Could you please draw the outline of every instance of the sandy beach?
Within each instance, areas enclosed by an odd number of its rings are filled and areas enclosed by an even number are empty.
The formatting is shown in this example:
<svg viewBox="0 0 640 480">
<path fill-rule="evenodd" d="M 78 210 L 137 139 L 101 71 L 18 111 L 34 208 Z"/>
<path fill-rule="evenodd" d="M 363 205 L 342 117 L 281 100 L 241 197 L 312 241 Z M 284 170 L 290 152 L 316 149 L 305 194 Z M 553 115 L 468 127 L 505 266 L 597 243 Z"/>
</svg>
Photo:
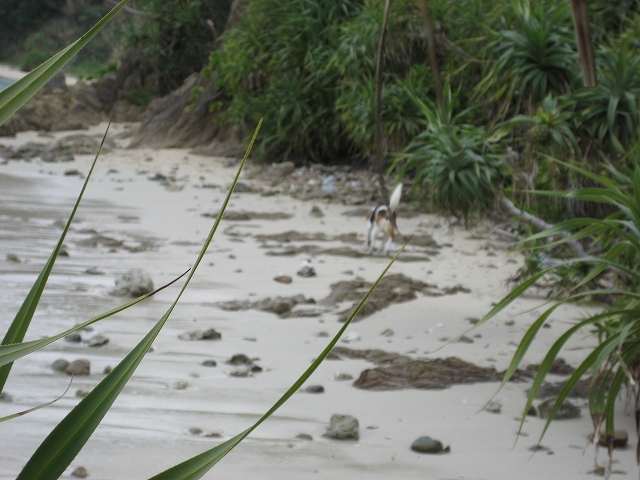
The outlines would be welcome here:
<svg viewBox="0 0 640 480">
<path fill-rule="evenodd" d="M 388 262 L 388 257 L 364 254 L 365 217 L 352 213 L 356 207 L 318 198 L 304 201 L 286 194 L 286 177 L 278 187 L 249 171 L 241 178 L 247 189 L 232 196 L 229 212 L 191 284 L 149 353 L 67 474 L 82 465 L 93 480 L 146 479 L 247 429 L 288 389 L 340 328 L 339 317 L 353 302 L 325 303 L 337 281 L 374 281 Z M 324 394 L 298 393 L 204 478 L 295 479 L 449 479 L 498 480 L 578 479 L 594 477 L 593 445 L 585 450 L 592 425 L 585 399 L 571 399 L 581 410 L 581 418 L 554 422 L 541 443 L 547 449 L 532 454 L 546 420 L 528 416 L 520 439 L 516 436 L 530 381 L 511 382 L 494 398 L 501 406 L 500 414 L 481 410 L 500 386 L 498 381 L 456 385 L 442 389 L 407 388 L 379 391 L 352 386 L 364 370 L 377 367 L 367 359 L 346 358 L 325 361 L 306 385 L 323 385 Z M 57 333 L 127 301 L 111 294 L 116 278 L 131 268 L 145 269 L 159 287 L 192 266 L 238 167 L 234 159 L 200 156 L 183 149 L 126 149 L 134 124 L 113 125 L 108 150 L 101 156 L 64 247 L 70 256 L 59 258 L 26 339 L 33 339 Z M 433 238 L 433 246 L 410 245 L 388 273 L 428 284 L 415 292 L 416 299 L 394 303 L 351 325 L 339 346 L 358 351 L 377 349 L 415 359 L 457 358 L 478 366 L 505 371 L 524 332 L 542 310 L 544 295 L 522 298 L 486 324 L 468 334 L 468 341 L 445 345 L 446 340 L 461 335 L 508 293 L 508 281 L 523 264 L 523 257 L 485 224 L 470 230 L 431 214 L 398 219 L 401 233 Z M 16 363 L 5 389 L 12 401 L 0 401 L 0 417 L 41 404 L 63 393 L 70 376 L 51 369 L 54 360 L 87 358 L 91 363 L 91 375 L 75 377 L 68 395 L 53 405 L 0 425 L 0 479 L 13 479 L 56 423 L 80 401 L 79 395 L 100 383 L 106 367 L 114 367 L 165 312 L 179 290 L 174 285 L 144 303 L 96 324 L 91 332 L 81 332 L 83 343 L 60 341 Z M 73 161 L 5 160 L 0 152 L 0 331 L 5 331 L 60 234 L 56 221 L 67 219 L 94 155 L 73 154 Z M 560 306 L 527 354 L 523 366 L 540 362 L 552 342 L 585 312 L 580 306 Z M 13 152 L 31 142 L 46 144 L 77 134 L 101 139 L 105 124 L 80 132 L 26 133 L 0 138 L 0 145 Z M 343 441 L 323 437 L 333 413 L 353 415 L 359 422 L 359 441 Z M 637 478 L 634 439 L 627 448 L 614 451 L 614 478 Z M 575 367 L 596 342 L 586 330 L 572 339 L 560 356 Z M 261 299 L 303 295 L 307 303 L 298 303 L 284 316 L 255 307 Z M 411 451 L 411 443 L 421 436 L 429 436 L 450 447 L 448 454 L 430 455 Z M 262 370 L 240 377 L 235 366 L 226 363 L 235 354 L 245 354 Z M 626 402 L 620 399 L 617 427 L 635 436 L 633 414 L 625 414 Z M 219 340 L 184 340 L 186 333 L 213 329 L 222 334 Z M 110 340 L 105 346 L 91 348 L 85 341 L 99 333 Z M 317 275 L 305 278 L 297 274 L 305 265 L 312 267 Z M 289 284 L 273 281 L 281 275 L 292 278 Z M 287 242 L 291 230 L 304 235 Z M 312 441 L 295 438 L 300 434 L 311 435 Z M 229 301 L 244 307 L 230 311 Z M 565 377 L 553 375 L 548 380 L 561 382 Z M 215 367 L 201 364 L 213 359 Z M 352 380 L 338 380 L 347 373 Z"/>
</svg>

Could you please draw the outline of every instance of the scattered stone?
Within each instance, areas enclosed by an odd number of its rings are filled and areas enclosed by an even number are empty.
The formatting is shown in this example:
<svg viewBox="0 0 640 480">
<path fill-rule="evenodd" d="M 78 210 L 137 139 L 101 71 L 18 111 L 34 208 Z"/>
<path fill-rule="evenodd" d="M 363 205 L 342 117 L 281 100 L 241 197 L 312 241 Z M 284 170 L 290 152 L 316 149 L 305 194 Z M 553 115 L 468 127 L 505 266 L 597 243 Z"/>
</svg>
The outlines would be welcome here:
<svg viewBox="0 0 640 480">
<path fill-rule="evenodd" d="M 474 340 L 471 338 L 463 335 L 463 336 L 458 339 L 457 342 L 458 343 L 464 343 L 469 344 L 474 343 Z"/>
<path fill-rule="evenodd" d="M 507 320 L 504 322 L 505 326 L 513 326 L 515 323 L 516 322 L 512 319 L 508 320 Z"/>
<path fill-rule="evenodd" d="M 329 333 L 325 331 L 321 331 L 316 334 L 316 337 L 323 338 L 325 338 L 329 337 Z"/>
<path fill-rule="evenodd" d="M 231 365 L 250 365 L 252 364 L 252 360 L 247 356 L 243 354 L 235 354 L 226 362 L 224 363 Z"/>
<path fill-rule="evenodd" d="M 235 377 L 247 377 L 251 375 L 251 370 L 247 366 L 243 366 L 232 370 L 229 373 L 230 376 Z"/>
<path fill-rule="evenodd" d="M 84 390 L 80 389 L 76 391 L 75 396 L 81 398 L 83 398 L 87 396 L 90 392 L 88 390 Z"/>
<path fill-rule="evenodd" d="M 279 283 L 288 284 L 292 283 L 292 278 L 289 276 L 285 275 L 281 275 L 276 277 L 273 280 Z"/>
<path fill-rule="evenodd" d="M 12 403 L 13 401 L 13 397 L 9 394 L 3 391 L 4 392 L 0 392 L 0 401 L 3 402 L 8 403 Z"/>
<path fill-rule="evenodd" d="M 255 191 L 251 185 L 245 182 L 238 181 L 234 189 L 234 193 L 255 193 Z"/>
<path fill-rule="evenodd" d="M 205 436 L 205 437 L 214 438 L 220 438 L 223 436 L 219 433 L 217 432 L 213 432 L 206 435 Z"/>
<path fill-rule="evenodd" d="M 626 447 L 628 442 L 628 434 L 626 430 L 615 430 L 613 437 L 613 448 L 617 448 L 622 449 Z M 607 447 L 608 440 L 606 435 L 601 431 L 598 441 L 600 446 Z M 594 434 L 592 433 L 589 437 L 589 442 L 593 442 Z"/>
<path fill-rule="evenodd" d="M 315 217 L 320 218 L 324 217 L 324 214 L 322 210 L 316 205 L 314 205 L 311 210 L 310 213 L 311 216 Z"/>
<path fill-rule="evenodd" d="M 113 369 L 112 367 L 108 365 L 108 366 L 105 367 L 103 371 L 103 374 L 106 375 L 110 374 Z"/>
<path fill-rule="evenodd" d="M 52 363 L 51 368 L 55 371 L 63 372 L 69 366 L 69 362 L 67 360 L 63 359 L 58 359 Z"/>
<path fill-rule="evenodd" d="M 486 411 L 495 414 L 500 414 L 501 412 L 502 405 L 500 402 L 496 401 L 490 401 L 485 408 Z"/>
<path fill-rule="evenodd" d="M 378 429 L 378 425 L 373 423 L 366 426 L 367 429 L 372 430 Z"/>
<path fill-rule="evenodd" d="M 468 317 L 464 320 L 468 323 L 473 325 L 477 324 L 480 320 L 479 318 L 473 317 Z"/>
<path fill-rule="evenodd" d="M 20 259 L 17 255 L 12 253 L 8 253 L 6 256 L 6 258 L 7 262 L 12 263 L 22 263 Z"/>
<path fill-rule="evenodd" d="M 304 391 L 307 393 L 313 394 L 317 394 L 324 393 L 324 387 L 321 385 L 313 385 L 306 387 Z"/>
<path fill-rule="evenodd" d="M 71 473 L 71 476 L 79 478 L 85 478 L 89 476 L 88 472 L 85 467 L 79 466 Z"/>
<path fill-rule="evenodd" d="M 295 438 L 296 439 L 306 441 L 312 441 L 313 439 L 313 437 L 311 435 L 303 433 L 299 433 Z"/>
<path fill-rule="evenodd" d="M 72 343 L 80 343 L 82 340 L 81 334 L 77 332 L 74 332 L 69 334 L 64 337 L 65 341 Z"/>
<path fill-rule="evenodd" d="M 347 415 L 333 414 L 330 420 L 330 424 L 326 433 L 322 436 L 340 440 L 357 440 L 359 437 L 359 424 L 357 419 L 353 416 Z"/>
<path fill-rule="evenodd" d="M 541 451 L 546 452 L 551 452 L 551 449 L 547 447 L 540 444 L 538 444 L 530 447 L 528 450 L 533 452 L 537 452 Z"/>
<path fill-rule="evenodd" d="M 82 247 L 98 248 L 96 247 L 101 246 L 108 248 L 115 249 L 123 247 L 124 243 L 121 241 L 113 238 L 96 233 L 93 233 L 91 237 L 89 238 L 77 241 L 76 244 Z M 77 233 L 85 233 L 81 231 Z"/>
<path fill-rule="evenodd" d="M 332 379 L 334 381 L 348 381 L 353 379 L 353 376 L 349 374 L 340 372 L 337 372 L 333 374 Z"/>
<path fill-rule="evenodd" d="M 179 381 L 175 383 L 173 387 L 176 390 L 183 390 L 187 389 L 189 385 L 188 382 L 184 381 Z"/>
<path fill-rule="evenodd" d="M 351 343 L 360 341 L 361 339 L 360 335 L 354 332 L 350 332 L 345 334 L 341 337 L 341 342 L 346 343 Z"/>
<path fill-rule="evenodd" d="M 64 176 L 82 176 L 81 172 L 79 170 L 75 169 L 69 169 L 71 170 L 67 170 L 64 172 Z M 64 160 L 60 159 L 59 161 L 71 161 L 73 160 L 73 156 L 72 155 L 70 160 Z"/>
<path fill-rule="evenodd" d="M 70 255 L 67 250 L 67 249 L 63 247 L 59 250 L 58 257 L 70 257 Z"/>
<path fill-rule="evenodd" d="M 302 269 L 297 272 L 297 275 L 304 278 L 307 278 L 316 276 L 316 272 L 314 268 L 310 266 L 304 266 Z"/>
<path fill-rule="evenodd" d="M 207 330 L 199 330 L 188 332 L 178 335 L 179 339 L 187 341 L 208 340 L 217 340 L 221 339 L 221 334 L 214 329 L 209 329 Z"/>
<path fill-rule="evenodd" d="M 538 416 L 538 412 L 534 405 L 531 405 L 528 411 L 527 412 L 527 416 Z"/>
<path fill-rule="evenodd" d="M 79 376 L 80 375 L 90 375 L 90 361 L 86 359 L 79 359 L 74 361 L 67 365 L 67 366 L 64 370 L 66 374 Z"/>
<path fill-rule="evenodd" d="M 286 162 L 278 163 L 274 163 L 270 165 L 264 173 L 265 177 L 275 180 L 280 180 L 289 175 L 295 170 L 295 166 L 293 162 L 288 161 Z"/>
<path fill-rule="evenodd" d="M 189 434 L 194 435 L 200 435 L 204 432 L 199 428 L 193 427 L 188 430 Z"/>
<path fill-rule="evenodd" d="M 94 267 L 90 267 L 85 270 L 85 273 L 91 275 L 105 275 L 105 272 L 98 269 L 97 267 L 93 266 Z"/>
<path fill-rule="evenodd" d="M 332 194 L 340 191 L 340 187 L 338 187 L 335 183 L 337 179 L 335 175 L 328 175 L 323 181 L 321 186 L 321 190 L 326 193 Z"/>
<path fill-rule="evenodd" d="M 432 454 L 436 454 L 449 453 L 451 447 L 444 448 L 442 443 L 427 436 L 422 436 L 417 439 L 412 443 L 411 448 L 414 451 L 421 453 Z"/>
<path fill-rule="evenodd" d="M 386 329 L 380 334 L 383 336 L 387 337 L 391 337 L 394 335 L 394 331 L 391 329 Z"/>
<path fill-rule="evenodd" d="M 141 269 L 131 269 L 116 279 L 115 286 L 114 295 L 123 296 L 138 297 L 152 292 L 154 288 L 152 279 L 148 273 Z"/>
<path fill-rule="evenodd" d="M 560 407 L 554 416 L 554 420 L 572 419 L 579 418 L 581 414 L 580 408 L 570 402 L 565 400 Z M 556 398 L 550 398 L 538 405 L 538 413 L 541 418 L 548 418 L 552 409 L 556 402 Z"/>
<path fill-rule="evenodd" d="M 94 335 L 88 342 L 88 346 L 91 347 L 99 347 L 105 345 L 109 342 L 109 338 L 106 337 L 102 335 Z"/>
<path fill-rule="evenodd" d="M 202 362 L 202 366 L 211 367 L 215 367 L 217 366 L 217 362 L 214 360 L 206 360 Z"/>
</svg>

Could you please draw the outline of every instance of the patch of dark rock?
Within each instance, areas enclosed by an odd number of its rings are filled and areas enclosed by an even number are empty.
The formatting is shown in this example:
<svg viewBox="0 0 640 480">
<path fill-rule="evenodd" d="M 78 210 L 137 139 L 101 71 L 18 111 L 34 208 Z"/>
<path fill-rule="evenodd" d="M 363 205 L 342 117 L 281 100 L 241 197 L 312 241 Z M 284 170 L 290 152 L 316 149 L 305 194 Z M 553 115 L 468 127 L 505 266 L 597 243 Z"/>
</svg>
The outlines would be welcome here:
<svg viewBox="0 0 640 480">
<path fill-rule="evenodd" d="M 411 245 L 422 247 L 433 248 L 438 249 L 442 247 L 435 241 L 431 235 L 427 234 L 413 234 L 409 243 Z M 406 240 L 406 238 L 401 238 L 403 237 L 399 235 L 394 238 L 394 243 L 403 244 Z"/>
<path fill-rule="evenodd" d="M 274 313 L 284 318 L 292 315 L 292 311 L 295 306 L 299 304 L 310 304 L 312 299 L 308 299 L 302 295 L 287 297 L 277 297 L 273 299 L 269 297 L 255 302 L 249 302 L 248 300 L 223 302 L 216 304 L 221 309 L 229 311 L 235 311 L 253 309 Z M 303 313 L 298 316 L 304 316 Z"/>
<path fill-rule="evenodd" d="M 82 176 L 81 172 L 79 170 L 75 169 L 72 169 L 64 171 L 63 175 L 66 176 Z"/>
<path fill-rule="evenodd" d="M 62 359 L 58 359 L 52 363 L 51 368 L 55 371 L 63 372 L 69 365 L 69 361 Z"/>
<path fill-rule="evenodd" d="M 199 428 L 195 427 L 193 427 L 188 430 L 189 434 L 194 435 L 200 435 L 204 432 Z"/>
<path fill-rule="evenodd" d="M 337 372 L 339 373 L 334 374 L 332 378 L 335 381 L 346 381 L 353 380 L 353 376 L 349 374 L 341 372 Z"/>
<path fill-rule="evenodd" d="M 353 385 L 358 388 L 374 390 L 394 390 L 407 388 L 430 389 L 445 389 L 452 385 L 500 381 L 504 374 L 497 371 L 493 368 L 480 367 L 454 357 L 430 360 L 420 359 L 413 359 L 405 355 L 390 353 L 378 349 L 368 350 L 356 350 L 345 347 L 334 347 L 331 353 L 337 357 L 364 359 L 375 363 L 378 367 L 371 369 L 364 370 Z M 528 377 L 521 371 L 517 371 L 511 380 L 520 381 Z"/>
<path fill-rule="evenodd" d="M 474 343 L 474 340 L 471 338 L 463 335 L 463 336 L 458 339 L 457 342 L 458 343 L 464 343 L 469 344 Z"/>
<path fill-rule="evenodd" d="M 360 208 L 357 208 L 348 210 L 342 213 L 343 216 L 357 217 L 361 217 L 365 220 L 367 218 L 370 212 L 370 208 L 364 207 Z"/>
<path fill-rule="evenodd" d="M 303 433 L 299 433 L 301 434 L 296 435 L 295 439 L 306 441 L 312 441 L 313 439 L 313 437 L 311 435 Z"/>
<path fill-rule="evenodd" d="M 546 452 L 551 452 L 551 449 L 545 446 L 538 444 L 530 447 L 528 450 L 533 452 L 537 452 L 541 451 Z"/>
<path fill-rule="evenodd" d="M 401 274 L 395 274 L 384 276 L 376 288 L 375 294 L 369 297 L 353 321 L 358 321 L 394 303 L 406 302 L 417 298 L 417 292 L 425 293 L 432 289 L 438 287 L 420 281 L 416 281 Z M 343 322 L 347 320 L 354 308 L 373 284 L 359 277 L 354 280 L 342 281 L 331 285 L 331 294 L 318 303 L 325 305 L 334 305 L 346 301 L 351 301 L 355 304 L 339 314 L 339 321 Z"/>
<path fill-rule="evenodd" d="M 551 367 L 549 371 L 550 374 L 559 375 L 568 375 L 572 374 L 576 369 L 566 363 L 566 361 L 562 358 L 556 358 Z M 529 364 L 526 369 L 536 374 L 540 367 L 539 364 Z"/>
<path fill-rule="evenodd" d="M 322 210 L 316 205 L 314 205 L 311 210 L 310 213 L 310 215 L 317 218 L 321 218 L 324 217 L 324 214 Z"/>
<path fill-rule="evenodd" d="M 234 211 L 226 211 L 224 214 L 224 219 L 232 221 L 246 221 L 255 219 L 268 220 L 275 220 L 288 219 L 292 217 L 292 215 L 281 212 L 250 212 L 242 211 L 238 212 Z M 217 212 L 215 213 L 203 213 L 202 216 L 209 218 L 217 218 L 218 214 Z"/>
<path fill-rule="evenodd" d="M 80 398 L 84 398 L 85 397 L 90 393 L 88 390 L 79 389 L 75 392 L 75 396 Z"/>
<path fill-rule="evenodd" d="M 214 360 L 206 360 L 202 362 L 202 366 L 211 367 L 215 367 L 217 366 L 217 362 Z"/>
<path fill-rule="evenodd" d="M 107 375 L 111 373 L 113 369 L 111 366 L 108 365 L 104 368 L 103 373 L 105 375 Z"/>
<path fill-rule="evenodd" d="M 241 365 L 252 365 L 252 361 L 249 357 L 244 354 L 234 354 L 230 359 L 225 362 L 227 364 L 236 366 Z"/>
<path fill-rule="evenodd" d="M 555 420 L 572 419 L 579 418 L 581 414 L 580 410 L 581 409 L 565 399 L 556 412 L 553 418 Z M 556 398 L 551 398 L 546 400 L 538 405 L 538 413 L 541 418 L 548 418 L 556 402 Z"/>
<path fill-rule="evenodd" d="M 90 361 L 86 359 L 78 359 L 68 364 L 64 370 L 64 372 L 70 375 L 77 375 L 75 376 L 84 375 L 90 375 Z"/>
<path fill-rule="evenodd" d="M 12 253 L 8 253 L 6 256 L 6 258 L 7 262 L 12 263 L 22 263 L 20 259 L 17 255 Z"/>
<path fill-rule="evenodd" d="M 99 234 L 95 234 L 89 238 L 76 241 L 76 245 L 83 247 L 97 248 L 99 246 L 111 248 L 119 248 L 123 246 L 123 242 L 119 240 L 106 236 Z"/>
<path fill-rule="evenodd" d="M 257 193 L 257 191 L 249 184 L 245 182 L 240 182 L 239 180 L 234 188 L 234 193 Z"/>
<path fill-rule="evenodd" d="M 568 394 L 568 398 L 576 398 L 585 399 L 589 398 L 589 393 L 592 383 L 592 378 L 585 378 L 578 381 Z M 552 383 L 545 383 L 540 388 L 537 393 L 535 398 L 541 399 L 545 399 L 553 397 L 557 397 L 564 388 L 566 382 Z"/>
<path fill-rule="evenodd" d="M 112 293 L 117 296 L 124 296 L 137 297 L 148 294 L 154 290 L 153 282 L 149 274 L 144 270 L 136 268 L 127 271 L 115 280 L 115 289 Z"/>
<path fill-rule="evenodd" d="M 450 447 L 444 448 L 442 442 L 435 440 L 428 436 L 421 436 L 413 442 L 411 446 L 411 450 L 421 453 L 432 454 L 441 454 L 450 452 Z"/>
<path fill-rule="evenodd" d="M 304 245 L 298 247 L 288 246 L 283 250 L 271 250 L 265 254 L 271 256 L 294 256 L 302 253 L 307 254 L 315 254 L 320 252 L 320 247 L 313 245 Z M 264 246 L 268 248 L 270 247 Z"/>
<path fill-rule="evenodd" d="M 471 293 L 471 290 L 465 287 L 464 287 L 460 284 L 459 284 L 452 287 L 447 287 L 443 288 L 443 292 L 448 295 L 455 294 L 459 292 L 466 293 Z"/>
<path fill-rule="evenodd" d="M 109 341 L 109 338 L 106 337 L 102 335 L 96 335 L 89 339 L 88 344 L 89 347 L 98 347 L 106 345 Z"/>
<path fill-rule="evenodd" d="M 13 397 L 9 394 L 3 391 L 4 392 L 0 392 L 0 401 L 3 402 L 8 403 L 12 403 L 13 401 Z"/>
<path fill-rule="evenodd" d="M 221 339 L 221 334 L 212 328 L 213 329 L 190 331 L 192 332 L 186 332 L 178 336 L 179 339 L 188 341 L 207 340 L 217 340 Z"/>
<path fill-rule="evenodd" d="M 258 242 L 276 241 L 280 243 L 284 243 L 300 241 L 322 241 L 327 240 L 326 234 L 320 232 L 316 233 L 301 233 L 295 230 L 291 230 L 282 233 L 266 235 L 256 235 L 255 238 Z"/>
<path fill-rule="evenodd" d="M 488 403 L 484 409 L 486 411 L 490 413 L 496 414 L 500 414 L 501 413 L 502 405 L 500 402 L 496 401 L 492 401 Z"/>
<path fill-rule="evenodd" d="M 357 440 L 359 437 L 359 424 L 357 419 L 354 416 L 335 414 L 331 417 L 329 426 L 326 433 L 322 436 L 329 438 L 341 440 Z"/>
<path fill-rule="evenodd" d="M 105 272 L 100 270 L 97 267 L 93 266 L 95 267 L 90 267 L 85 270 L 85 273 L 91 275 L 105 275 Z"/>
<path fill-rule="evenodd" d="M 303 390 L 307 393 L 314 394 L 319 394 L 324 393 L 325 389 L 322 385 L 311 385 L 307 387 Z"/>
</svg>

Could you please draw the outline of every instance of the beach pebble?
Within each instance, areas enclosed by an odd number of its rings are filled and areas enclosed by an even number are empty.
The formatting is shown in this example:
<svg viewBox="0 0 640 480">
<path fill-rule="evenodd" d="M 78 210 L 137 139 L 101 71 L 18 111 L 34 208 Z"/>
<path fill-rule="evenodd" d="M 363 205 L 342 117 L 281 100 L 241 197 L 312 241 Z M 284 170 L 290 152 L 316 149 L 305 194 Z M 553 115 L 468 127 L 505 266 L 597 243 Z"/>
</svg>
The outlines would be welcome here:
<svg viewBox="0 0 640 480">
<path fill-rule="evenodd" d="M 78 389 L 75 394 L 76 397 L 83 398 L 87 396 L 90 392 L 88 390 Z"/>
<path fill-rule="evenodd" d="M 307 387 L 303 390 L 307 393 L 313 394 L 317 394 L 324 393 L 324 387 L 321 385 L 311 385 Z"/>
<path fill-rule="evenodd" d="M 69 362 L 67 360 L 63 359 L 58 359 L 52 363 L 51 367 L 54 371 L 58 371 L 63 372 L 69 366 Z"/>
<path fill-rule="evenodd" d="M 613 438 L 613 448 L 626 448 L 628 441 L 628 434 L 626 430 L 615 430 Z M 602 431 L 599 437 L 599 445 L 607 448 L 607 439 L 605 434 Z M 589 437 L 589 442 L 593 442 L 594 435 L 592 433 Z"/>
<path fill-rule="evenodd" d="M 193 427 L 188 430 L 189 434 L 194 435 L 200 435 L 204 432 L 199 428 Z"/>
<path fill-rule="evenodd" d="M 383 336 L 387 337 L 391 337 L 394 335 L 394 331 L 391 329 L 386 329 L 380 334 Z"/>
<path fill-rule="evenodd" d="M 8 253 L 6 256 L 6 258 L 7 262 L 12 263 L 21 263 L 21 261 L 20 259 L 17 255 L 12 253 Z"/>
<path fill-rule="evenodd" d="M 581 414 L 580 408 L 568 401 L 564 401 L 554 416 L 554 420 L 571 419 L 579 418 Z M 556 401 L 555 397 L 550 399 L 546 400 L 538 405 L 538 413 L 541 418 L 548 418 L 551 411 Z"/>
<path fill-rule="evenodd" d="M 485 408 L 486 411 L 494 414 L 498 414 L 501 413 L 502 404 L 500 402 L 496 401 L 490 401 Z"/>
<path fill-rule="evenodd" d="M 234 369 L 229 372 L 229 375 L 233 377 L 241 377 L 239 378 L 247 377 L 251 375 L 251 369 L 246 366 L 241 366 L 239 367 Z"/>
<path fill-rule="evenodd" d="M 306 278 L 312 277 L 316 276 L 316 272 L 314 268 L 310 266 L 306 266 L 297 272 L 298 276 Z"/>
<path fill-rule="evenodd" d="M 342 336 L 340 340 L 344 343 L 348 343 L 357 342 L 361 340 L 361 339 L 360 335 L 354 332 L 349 332 Z"/>
<path fill-rule="evenodd" d="M 466 344 L 474 343 L 474 341 L 473 339 L 463 335 L 463 336 L 458 339 L 457 342 L 458 343 L 468 343 Z"/>
<path fill-rule="evenodd" d="M 273 280 L 279 283 L 288 284 L 292 283 L 292 278 L 289 276 L 285 275 L 281 275 L 276 277 Z"/>
<path fill-rule="evenodd" d="M 225 362 L 226 363 L 230 365 L 248 365 L 252 364 L 252 363 L 251 359 L 247 356 L 243 354 L 234 354 L 230 359 Z"/>
<path fill-rule="evenodd" d="M 13 401 L 13 397 L 9 394 L 3 391 L 4 392 L 0 392 L 0 401 L 8 403 L 12 403 Z"/>
<path fill-rule="evenodd" d="M 322 184 L 321 186 L 321 190 L 326 193 L 337 193 L 340 189 L 335 183 L 337 179 L 335 175 L 329 175 L 324 179 Z"/>
<path fill-rule="evenodd" d="M 152 279 L 148 273 L 141 269 L 130 269 L 115 280 L 115 289 L 113 293 L 118 296 L 125 296 L 138 297 L 146 294 L 152 292 L 154 288 Z"/>
<path fill-rule="evenodd" d="M 109 342 L 109 338 L 106 337 L 102 335 L 96 335 L 89 339 L 88 344 L 89 347 L 99 347 L 105 345 Z"/>
<path fill-rule="evenodd" d="M 527 416 L 537 416 L 538 414 L 537 410 L 534 405 L 533 406 L 532 404 L 527 412 Z"/>
<path fill-rule="evenodd" d="M 329 333 L 325 331 L 321 331 L 316 333 L 316 337 L 323 338 L 329 337 Z"/>
<path fill-rule="evenodd" d="M 188 382 L 184 381 L 177 381 L 173 386 L 174 389 L 177 390 L 183 390 L 187 389 L 189 385 Z"/>
<path fill-rule="evenodd" d="M 72 478 L 73 477 L 80 478 L 85 478 L 89 476 L 88 472 L 85 467 L 79 466 L 71 473 Z"/>
<path fill-rule="evenodd" d="M 177 337 L 181 340 L 189 341 L 202 340 L 217 340 L 221 339 L 221 334 L 214 329 L 203 330 L 199 330 L 188 332 L 181 334 Z"/>
<path fill-rule="evenodd" d="M 66 374 L 73 375 L 90 375 L 90 361 L 86 359 L 79 359 L 70 363 L 64 370 Z"/>
<path fill-rule="evenodd" d="M 295 438 L 299 440 L 310 441 L 314 440 L 313 439 L 313 437 L 311 435 L 303 433 L 299 433 Z"/>
<path fill-rule="evenodd" d="M 412 443 L 411 448 L 412 450 L 421 453 L 434 454 L 447 453 L 450 451 L 449 447 L 443 449 L 443 445 L 439 440 L 435 440 L 428 436 L 421 436 Z"/>
<path fill-rule="evenodd" d="M 253 193 L 255 192 L 253 188 L 248 183 L 239 181 L 240 182 L 237 182 L 235 187 L 234 190 L 235 193 Z"/>
<path fill-rule="evenodd" d="M 82 340 L 81 334 L 77 333 L 78 332 L 74 332 L 70 334 L 69 334 L 64 337 L 64 340 L 71 343 L 80 343 Z"/>
<path fill-rule="evenodd" d="M 108 365 L 104 367 L 103 374 L 106 375 L 110 374 L 113 369 L 110 365 Z"/>
<path fill-rule="evenodd" d="M 58 257 L 70 257 L 70 255 L 67 250 L 63 247 L 59 250 Z"/>
<path fill-rule="evenodd" d="M 281 179 L 291 174 L 295 170 L 295 166 L 293 162 L 288 161 L 280 163 L 275 163 L 269 166 L 264 175 L 273 180 Z"/>
<path fill-rule="evenodd" d="M 344 381 L 353 380 L 353 376 L 349 374 L 340 372 L 337 372 L 333 374 L 332 379 L 334 381 Z"/>
<path fill-rule="evenodd" d="M 354 417 L 349 415 L 333 414 L 330 420 L 330 424 L 326 433 L 322 436 L 340 440 L 348 440 L 353 439 L 357 440 L 359 437 L 359 421 Z"/>
<path fill-rule="evenodd" d="M 314 205 L 311 210 L 310 213 L 311 216 L 315 217 L 320 218 L 324 217 L 324 214 L 322 210 L 316 205 Z"/>
<path fill-rule="evenodd" d="M 85 272 L 86 274 L 95 275 L 105 275 L 105 272 L 98 269 L 98 268 L 94 266 L 86 269 Z"/>
</svg>

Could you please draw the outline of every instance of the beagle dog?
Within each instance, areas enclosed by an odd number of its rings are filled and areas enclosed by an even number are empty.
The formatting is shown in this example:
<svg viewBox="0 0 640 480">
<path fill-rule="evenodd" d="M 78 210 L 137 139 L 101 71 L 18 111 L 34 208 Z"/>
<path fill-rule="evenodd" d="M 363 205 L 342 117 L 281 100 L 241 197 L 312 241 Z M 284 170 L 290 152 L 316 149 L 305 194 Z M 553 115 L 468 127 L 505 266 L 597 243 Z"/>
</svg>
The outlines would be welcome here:
<svg viewBox="0 0 640 480">
<path fill-rule="evenodd" d="M 370 210 L 367 219 L 367 243 L 368 249 L 367 254 L 373 251 L 376 238 L 379 232 L 383 232 L 383 242 L 380 247 L 379 251 L 388 254 L 388 252 L 394 237 L 398 231 L 396 223 L 396 210 L 401 198 L 402 184 L 397 185 L 392 194 L 388 205 L 378 205 Z"/>
</svg>

